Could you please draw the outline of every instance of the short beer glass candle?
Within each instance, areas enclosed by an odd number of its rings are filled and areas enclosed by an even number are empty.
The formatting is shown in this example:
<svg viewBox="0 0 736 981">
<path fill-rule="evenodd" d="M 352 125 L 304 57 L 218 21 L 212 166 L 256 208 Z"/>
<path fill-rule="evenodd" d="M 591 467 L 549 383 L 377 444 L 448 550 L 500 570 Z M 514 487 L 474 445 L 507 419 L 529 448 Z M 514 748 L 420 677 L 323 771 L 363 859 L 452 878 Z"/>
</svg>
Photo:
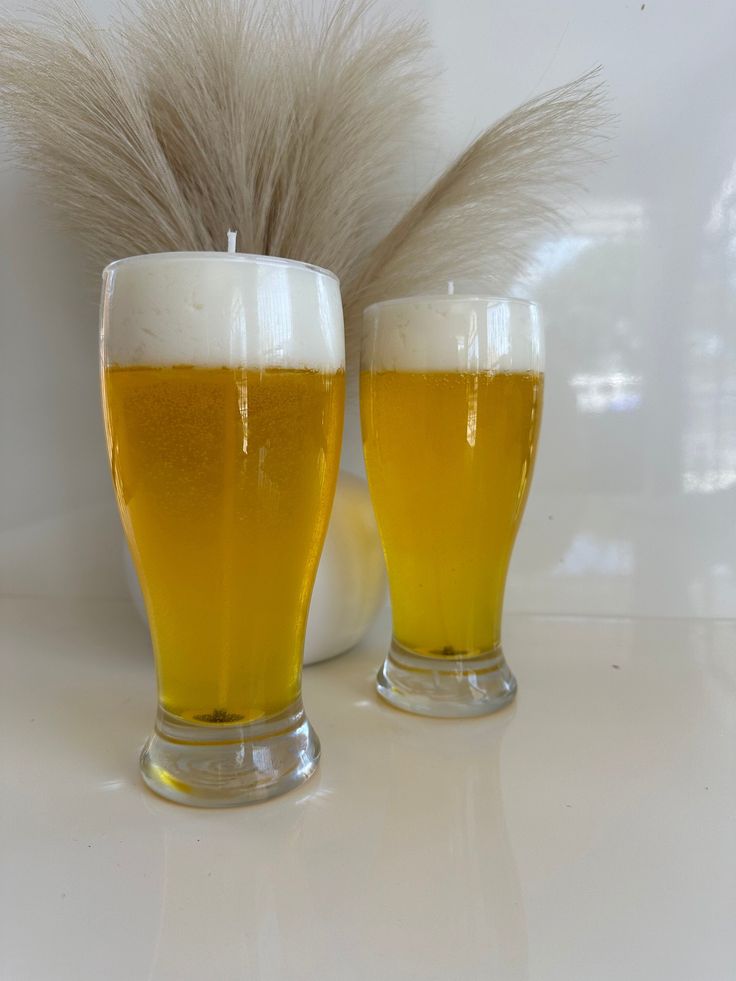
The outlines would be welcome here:
<svg viewBox="0 0 736 981">
<path fill-rule="evenodd" d="M 365 310 L 361 360 L 360 399 L 365 462 L 388 569 L 393 615 L 393 634 L 389 653 L 378 675 L 378 693 L 395 706 L 423 715 L 453 717 L 486 714 L 513 700 L 517 683 L 506 663 L 501 642 L 502 607 L 507 570 L 530 485 L 542 410 L 544 350 L 539 310 L 533 303 L 509 298 L 451 295 L 405 298 L 378 303 Z"/>
</svg>

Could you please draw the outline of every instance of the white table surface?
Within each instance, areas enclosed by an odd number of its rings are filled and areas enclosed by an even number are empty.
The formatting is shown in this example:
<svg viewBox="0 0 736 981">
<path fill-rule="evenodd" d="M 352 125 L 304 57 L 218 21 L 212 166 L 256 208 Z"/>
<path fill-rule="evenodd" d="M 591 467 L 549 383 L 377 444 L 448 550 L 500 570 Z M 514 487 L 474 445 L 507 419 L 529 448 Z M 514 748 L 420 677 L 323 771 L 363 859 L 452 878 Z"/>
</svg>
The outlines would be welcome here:
<svg viewBox="0 0 736 981">
<path fill-rule="evenodd" d="M 152 796 L 137 777 L 137 752 L 154 718 L 154 679 L 146 633 L 128 602 L 18 599 L 1 601 L 3 775 L 0 976 L 5 981 L 123 981 L 216 978 L 262 981 L 526 980 L 535 981 L 733 981 L 736 963 L 736 621 L 509 618 L 505 650 L 521 686 L 515 706 L 494 717 L 452 723 L 411 717 L 379 703 L 371 685 L 389 630 L 385 616 L 358 651 L 305 672 L 305 703 L 324 744 L 321 769 L 312 781 L 285 797 L 249 808 L 209 812 L 179 807 Z"/>
</svg>

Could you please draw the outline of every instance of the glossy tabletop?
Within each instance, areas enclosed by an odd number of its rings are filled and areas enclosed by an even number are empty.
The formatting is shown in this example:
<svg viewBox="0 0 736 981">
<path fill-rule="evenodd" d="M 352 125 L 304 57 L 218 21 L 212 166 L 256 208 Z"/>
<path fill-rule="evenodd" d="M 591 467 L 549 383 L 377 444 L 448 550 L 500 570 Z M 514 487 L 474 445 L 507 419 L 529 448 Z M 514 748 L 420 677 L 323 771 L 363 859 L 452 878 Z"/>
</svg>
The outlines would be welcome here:
<svg viewBox="0 0 736 981">
<path fill-rule="evenodd" d="M 2 600 L 1 610 L 3 777 L 0 976 L 4 981 L 139 981 L 211 977 L 257 981 L 410 981 L 510 981 L 727 980 L 736 971 L 736 699 L 736 622 L 515 617 L 507 620 L 506 654 L 521 684 L 516 705 L 494 717 L 458 722 L 412 718 L 379 703 L 372 680 L 388 639 L 385 616 L 358 650 L 305 672 L 305 703 L 324 745 L 319 776 L 288 796 L 243 810 L 204 812 L 171 805 L 147 792 L 138 777 L 136 755 L 154 717 L 154 680 L 146 633 L 129 603 L 114 600 Z"/>
</svg>

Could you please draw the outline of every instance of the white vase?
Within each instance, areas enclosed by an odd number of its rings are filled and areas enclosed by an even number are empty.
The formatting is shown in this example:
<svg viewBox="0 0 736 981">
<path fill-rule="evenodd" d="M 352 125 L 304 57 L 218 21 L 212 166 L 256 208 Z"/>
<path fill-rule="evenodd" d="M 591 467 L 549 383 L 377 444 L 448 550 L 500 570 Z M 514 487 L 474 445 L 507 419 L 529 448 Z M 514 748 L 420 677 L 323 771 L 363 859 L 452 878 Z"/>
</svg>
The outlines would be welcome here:
<svg viewBox="0 0 736 981">
<path fill-rule="evenodd" d="M 366 481 L 342 470 L 338 480 L 331 518 L 315 583 L 306 632 L 304 659 L 305 665 L 328 659 L 346 651 L 358 643 L 386 601 L 386 575 L 381 547 Z M 147 620 L 144 601 L 127 544 L 124 549 L 126 580 L 136 608 L 143 619 Z"/>
</svg>

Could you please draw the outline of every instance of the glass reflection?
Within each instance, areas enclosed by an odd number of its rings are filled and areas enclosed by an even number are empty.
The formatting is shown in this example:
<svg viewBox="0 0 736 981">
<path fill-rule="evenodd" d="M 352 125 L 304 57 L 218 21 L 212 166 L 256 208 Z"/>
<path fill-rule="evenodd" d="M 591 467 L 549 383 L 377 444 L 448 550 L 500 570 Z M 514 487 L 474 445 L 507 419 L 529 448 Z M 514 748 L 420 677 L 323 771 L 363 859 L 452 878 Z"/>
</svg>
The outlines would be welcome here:
<svg viewBox="0 0 736 981">
<path fill-rule="evenodd" d="M 574 374 L 570 379 L 570 385 L 575 391 L 578 411 L 586 413 L 619 412 L 631 411 L 639 407 L 641 400 L 641 376 L 616 372 L 605 374 Z"/>
<path fill-rule="evenodd" d="M 634 545 L 629 539 L 607 539 L 585 532 L 575 534 L 561 561 L 554 571 L 554 576 L 581 575 L 591 573 L 607 576 L 624 576 L 631 575 L 635 568 Z"/>
<path fill-rule="evenodd" d="M 388 950 L 406 952 L 406 966 L 416 961 L 416 950 L 423 950 L 423 960 L 433 963 L 433 976 L 449 978 L 502 978 L 507 981 L 528 979 L 527 927 L 520 881 L 506 823 L 502 783 L 503 738 L 515 717 L 512 709 L 468 729 L 450 723 L 441 739 L 437 726 L 424 720 L 388 717 L 381 721 L 393 728 L 387 765 L 387 783 L 390 788 L 378 846 L 365 887 L 375 898 L 386 897 L 394 914 L 384 916 L 382 934 Z M 419 879 L 428 885 L 418 889 Z"/>
</svg>

